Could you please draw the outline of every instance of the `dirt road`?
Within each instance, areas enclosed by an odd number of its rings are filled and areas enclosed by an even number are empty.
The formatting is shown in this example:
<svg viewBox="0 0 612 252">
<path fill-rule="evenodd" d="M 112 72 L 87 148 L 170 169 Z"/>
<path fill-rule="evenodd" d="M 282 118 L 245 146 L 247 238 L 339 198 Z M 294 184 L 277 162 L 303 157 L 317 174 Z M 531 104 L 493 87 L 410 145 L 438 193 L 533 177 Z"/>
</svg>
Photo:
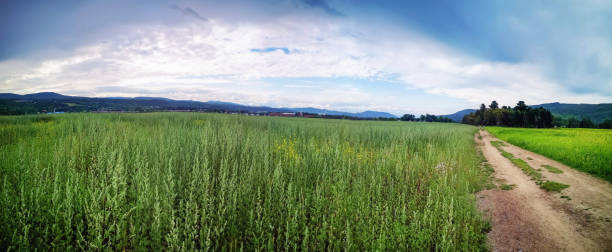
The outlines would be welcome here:
<svg viewBox="0 0 612 252">
<path fill-rule="evenodd" d="M 502 156 L 496 148 L 491 145 L 490 141 L 500 141 L 485 131 L 480 131 L 475 138 L 489 164 L 495 169 L 494 175 L 496 184 L 512 184 L 517 186 L 511 190 L 494 189 L 482 191 L 478 195 L 479 208 L 491 219 L 492 229 L 488 237 L 494 251 L 612 251 L 612 184 L 573 169 L 553 160 L 506 143 L 504 150 L 525 161 L 531 166 L 538 169 L 545 165 L 550 165 L 561 170 L 560 174 L 552 173 L 543 168 L 541 172 L 545 179 L 571 185 L 560 193 L 547 192 L 543 190 L 508 159 Z"/>
</svg>

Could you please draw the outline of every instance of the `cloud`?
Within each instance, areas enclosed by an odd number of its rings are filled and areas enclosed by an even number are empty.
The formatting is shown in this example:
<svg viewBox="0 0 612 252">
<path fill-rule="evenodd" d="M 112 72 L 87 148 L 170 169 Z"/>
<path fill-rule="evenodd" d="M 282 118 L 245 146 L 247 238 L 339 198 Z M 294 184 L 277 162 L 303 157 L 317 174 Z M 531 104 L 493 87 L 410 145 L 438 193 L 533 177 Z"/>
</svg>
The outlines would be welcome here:
<svg viewBox="0 0 612 252">
<path fill-rule="evenodd" d="M 329 6 L 327 2 L 324 0 L 303 0 L 304 3 L 311 7 L 315 7 L 323 9 L 325 12 L 333 16 L 344 16 L 344 14 L 333 8 Z"/>
<path fill-rule="evenodd" d="M 29 93 L 43 91 L 54 91 L 71 95 L 110 96 L 162 96 L 176 99 L 219 100 L 246 104 L 291 107 L 316 107 L 354 111 L 371 110 L 383 110 L 398 114 L 408 112 L 445 114 L 495 99 L 503 105 L 511 105 L 522 99 L 529 104 L 549 102 L 610 102 L 610 95 L 602 91 L 607 87 L 598 87 L 578 93 L 551 74 L 551 64 L 544 64 L 541 60 L 501 61 L 474 56 L 422 33 L 391 24 L 368 19 L 336 18 L 323 13 L 284 6 L 284 14 L 257 16 L 258 8 L 249 12 L 241 8 L 226 14 L 241 16 L 228 18 L 223 12 L 215 12 L 196 3 L 188 3 L 208 18 L 207 23 L 176 13 L 186 19 L 176 23 L 149 22 L 125 25 L 102 39 L 93 40 L 59 54 L 0 61 L 0 92 Z M 606 69 L 610 59 L 595 57 L 592 63 L 602 69 Z M 576 72 L 576 78 L 586 78 Z M 608 41 L 600 41 L 604 46 Z"/>
<path fill-rule="evenodd" d="M 206 22 L 208 21 L 208 19 L 204 17 L 203 17 L 197 12 L 191 8 L 189 7 L 182 8 L 177 5 L 172 5 L 171 8 L 176 10 L 184 14 L 195 18 L 201 21 Z"/>
<path fill-rule="evenodd" d="M 612 60 L 607 55 L 612 54 L 612 19 L 608 18 L 612 13 L 612 5 L 609 1 L 591 0 L 579 1 L 571 0 L 553 4 L 548 2 L 523 0 L 511 1 L 496 1 L 478 0 L 465 2 L 461 1 L 382 1 L 366 2 L 366 6 L 361 6 L 362 18 L 366 16 L 370 19 L 380 18 L 380 12 L 384 13 L 385 20 L 417 31 L 460 51 L 486 61 L 518 64 L 527 63 L 538 65 L 545 76 L 576 93 L 597 93 L 612 96 Z"/>
<path fill-rule="evenodd" d="M 14 58 L 33 58 L 66 53 L 80 47 L 87 46 L 105 39 L 115 36 L 119 33 L 124 33 L 134 27 L 142 25 L 161 25 L 176 26 L 195 21 L 203 21 L 207 19 L 195 11 L 206 5 L 197 4 L 193 6 L 182 8 L 178 5 L 170 6 L 166 0 L 148 0 L 145 5 L 142 1 L 119 1 L 115 0 L 98 1 L 59 0 L 57 1 L 38 1 L 34 4 L 30 1 L 4 1 L 0 13 L 1 20 L 0 25 L 0 33 L 2 37 L 0 41 L 0 60 L 8 60 Z"/>
<path fill-rule="evenodd" d="M 159 91 L 143 88 L 134 88 L 122 86 L 98 86 L 91 90 L 90 95 L 94 96 L 98 96 L 101 94 L 119 94 L 118 98 L 119 97 L 125 96 L 126 94 L 149 95 L 154 95 L 163 94 Z M 131 96 L 134 97 L 136 96 Z"/>
</svg>

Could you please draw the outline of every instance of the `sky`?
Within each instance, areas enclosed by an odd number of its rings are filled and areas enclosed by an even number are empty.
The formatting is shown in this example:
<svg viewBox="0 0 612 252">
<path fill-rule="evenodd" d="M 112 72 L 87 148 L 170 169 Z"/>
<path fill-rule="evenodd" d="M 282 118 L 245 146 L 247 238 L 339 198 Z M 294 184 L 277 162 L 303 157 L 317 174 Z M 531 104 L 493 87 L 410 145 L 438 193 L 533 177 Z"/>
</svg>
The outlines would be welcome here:
<svg viewBox="0 0 612 252">
<path fill-rule="evenodd" d="M 384 111 L 396 114 L 448 114 L 495 100 L 502 105 L 513 105 L 521 99 L 528 104 L 555 103 L 611 103 L 612 97 L 612 2 L 607 0 L 512 1 L 480 0 L 461 1 L 453 0 L 431 1 L 266 0 L 180 1 L 141 0 L 123 1 L 116 0 L 98 1 L 60 0 L 56 1 L 5 0 L 0 3 L 0 92 L 18 93 L 55 92 L 67 95 L 98 97 L 143 96 L 205 101 L 211 100 L 278 107 L 313 107 L 354 112 L 369 110 Z"/>
</svg>

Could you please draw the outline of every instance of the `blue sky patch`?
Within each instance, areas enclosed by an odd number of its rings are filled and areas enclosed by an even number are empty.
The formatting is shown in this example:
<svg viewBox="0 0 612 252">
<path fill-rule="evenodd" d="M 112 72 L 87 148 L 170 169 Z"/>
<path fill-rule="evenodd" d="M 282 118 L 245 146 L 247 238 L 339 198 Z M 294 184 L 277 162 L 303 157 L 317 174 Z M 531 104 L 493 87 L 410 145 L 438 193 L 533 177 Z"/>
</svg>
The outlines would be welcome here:
<svg viewBox="0 0 612 252">
<path fill-rule="evenodd" d="M 253 52 L 263 53 L 267 53 L 277 51 L 281 51 L 285 54 L 290 54 L 290 50 L 288 48 L 284 47 L 270 47 L 266 48 L 262 48 L 260 49 L 256 48 L 249 50 Z"/>
</svg>

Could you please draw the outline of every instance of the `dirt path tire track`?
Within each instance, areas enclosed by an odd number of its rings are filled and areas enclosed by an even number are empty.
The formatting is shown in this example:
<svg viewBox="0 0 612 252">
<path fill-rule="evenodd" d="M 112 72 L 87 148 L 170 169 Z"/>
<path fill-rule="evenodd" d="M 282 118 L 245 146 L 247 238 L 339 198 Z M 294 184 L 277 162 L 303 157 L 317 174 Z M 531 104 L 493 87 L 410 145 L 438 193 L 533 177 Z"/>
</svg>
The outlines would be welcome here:
<svg viewBox="0 0 612 252">
<path fill-rule="evenodd" d="M 477 135 L 475 139 L 487 161 L 495 170 L 494 177 L 506 184 L 516 184 L 515 189 L 506 191 L 497 189 L 481 191 L 478 195 L 479 208 L 491 219 L 492 228 L 488 238 L 494 251 L 612 251 L 612 225 L 609 221 L 612 216 L 612 184 L 578 171 L 542 156 L 506 143 L 504 150 L 527 162 L 533 167 L 537 169 L 544 164 L 552 165 L 562 170 L 563 174 L 556 174 L 550 173 L 543 169 L 542 174 L 548 179 L 570 185 L 562 194 L 545 192 L 509 160 L 502 156 L 496 148 L 491 145 L 491 141 L 501 141 L 485 131 L 480 131 L 481 140 Z M 569 196 L 573 200 L 561 199 L 561 195 Z"/>
</svg>

